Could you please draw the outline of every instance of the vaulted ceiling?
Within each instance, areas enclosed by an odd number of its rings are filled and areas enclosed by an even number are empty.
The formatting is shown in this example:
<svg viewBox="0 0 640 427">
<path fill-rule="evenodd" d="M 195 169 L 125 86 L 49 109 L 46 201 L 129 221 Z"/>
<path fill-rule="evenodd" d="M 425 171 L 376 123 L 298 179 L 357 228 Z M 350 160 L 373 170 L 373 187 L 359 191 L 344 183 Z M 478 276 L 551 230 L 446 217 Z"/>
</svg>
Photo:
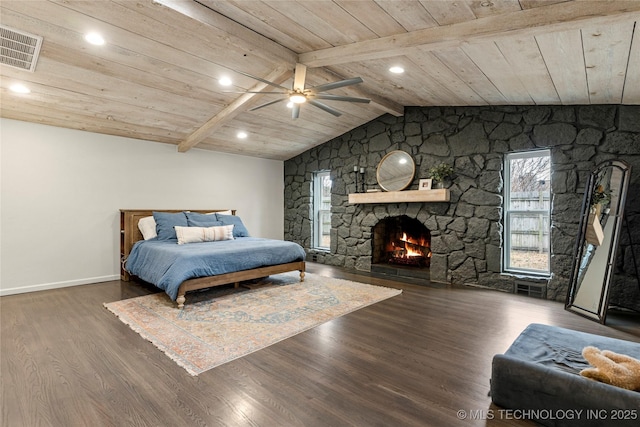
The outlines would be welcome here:
<svg viewBox="0 0 640 427">
<path fill-rule="evenodd" d="M 404 106 L 433 106 L 581 104 L 640 104 L 640 1 L 565 0 L 297 0 L 196 0 L 57 0 L 47 1 L 1 0 L 0 25 L 43 37 L 42 47 L 33 72 L 0 64 L 1 117 L 173 144 L 181 151 L 199 148 L 272 159 L 285 160 L 386 113 L 402 115 Z M 240 92 L 279 90 L 247 74 L 290 88 L 293 84 L 293 73 L 296 63 L 307 65 L 307 87 L 359 76 L 364 83 L 336 89 L 331 94 L 370 98 L 369 104 L 322 101 L 343 113 L 339 118 L 308 104 L 302 105 L 299 119 L 293 119 L 284 101 L 252 111 L 253 107 L 278 99 L 278 95 Z M 107 42 L 100 47 L 86 43 L 85 34 L 98 31 Z M 26 85 L 32 92 L 18 95 L 8 89 L 17 82 Z M 225 88 L 218 83 L 222 77 L 232 78 L 233 85 Z M 404 67 L 402 75 L 389 72 L 391 65 Z M 246 132 L 247 138 L 240 139 L 237 132 Z"/>
</svg>

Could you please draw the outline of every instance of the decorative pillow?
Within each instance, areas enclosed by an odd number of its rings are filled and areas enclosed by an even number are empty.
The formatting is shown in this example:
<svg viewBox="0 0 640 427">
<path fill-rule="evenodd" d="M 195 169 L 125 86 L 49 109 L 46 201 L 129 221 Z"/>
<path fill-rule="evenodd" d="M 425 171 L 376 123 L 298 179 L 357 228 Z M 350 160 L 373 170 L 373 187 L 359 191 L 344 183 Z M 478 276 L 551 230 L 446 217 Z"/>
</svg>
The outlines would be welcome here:
<svg viewBox="0 0 640 427">
<path fill-rule="evenodd" d="M 228 240 L 234 240 L 233 233 L 234 225 L 226 225 L 224 226 L 202 227 L 188 227 L 176 226 L 175 228 L 179 245 L 190 243 L 206 242 Z"/>
<path fill-rule="evenodd" d="M 251 237 L 248 231 L 244 225 L 240 217 L 235 215 L 225 215 L 217 213 L 216 215 L 217 219 L 225 225 L 234 225 L 233 234 L 234 238 L 241 237 Z"/>
<path fill-rule="evenodd" d="M 138 227 L 145 241 L 157 237 L 156 227 L 156 223 L 153 216 L 142 217 L 138 222 Z"/>
<path fill-rule="evenodd" d="M 186 216 L 184 212 L 175 213 L 153 212 L 153 217 L 156 223 L 156 229 L 158 237 L 158 240 L 166 240 L 177 239 L 176 233 L 174 227 L 179 226 L 187 227 L 188 225 Z"/>
<path fill-rule="evenodd" d="M 225 224 L 218 220 L 215 214 L 203 214 L 192 212 L 185 212 L 187 220 L 188 226 L 193 227 L 205 227 L 220 226 Z"/>
</svg>

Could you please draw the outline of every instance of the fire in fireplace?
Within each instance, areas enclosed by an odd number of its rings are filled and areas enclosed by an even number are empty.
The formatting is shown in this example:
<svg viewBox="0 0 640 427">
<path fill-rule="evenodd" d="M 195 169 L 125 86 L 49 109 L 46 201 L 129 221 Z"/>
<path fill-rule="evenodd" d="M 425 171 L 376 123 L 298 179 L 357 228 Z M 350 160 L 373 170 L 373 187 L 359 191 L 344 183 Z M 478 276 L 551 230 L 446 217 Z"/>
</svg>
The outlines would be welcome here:
<svg viewBox="0 0 640 427">
<path fill-rule="evenodd" d="M 431 255 L 430 245 L 431 237 L 429 230 L 420 222 L 413 218 L 404 215 L 386 218 L 378 222 L 373 228 L 373 239 L 372 263 L 377 264 L 393 264 L 418 267 L 429 267 Z"/>
<path fill-rule="evenodd" d="M 407 235 L 404 231 L 403 234 L 398 240 L 388 242 L 387 247 L 385 251 L 388 256 L 388 263 L 417 266 L 429 266 L 429 261 L 431 254 L 429 247 L 429 243 L 423 236 L 416 238 L 407 236 Z"/>
</svg>

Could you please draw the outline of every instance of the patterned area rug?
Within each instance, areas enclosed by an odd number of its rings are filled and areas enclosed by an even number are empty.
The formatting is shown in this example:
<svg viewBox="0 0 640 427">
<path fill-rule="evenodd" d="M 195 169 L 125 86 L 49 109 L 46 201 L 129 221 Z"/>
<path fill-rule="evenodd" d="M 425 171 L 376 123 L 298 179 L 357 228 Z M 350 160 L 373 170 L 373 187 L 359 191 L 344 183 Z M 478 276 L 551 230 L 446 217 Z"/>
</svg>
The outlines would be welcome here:
<svg viewBox="0 0 640 427">
<path fill-rule="evenodd" d="M 143 337 L 151 342 L 192 375 L 197 375 L 208 370 L 283 340 L 335 318 L 399 294 L 401 290 L 369 285 L 311 274 L 306 274 L 304 283 L 300 283 L 298 272 L 270 276 L 250 289 L 213 288 L 209 290 L 187 294 L 187 301 L 183 310 L 178 309 L 164 292 L 105 304 L 103 305 Z"/>
</svg>

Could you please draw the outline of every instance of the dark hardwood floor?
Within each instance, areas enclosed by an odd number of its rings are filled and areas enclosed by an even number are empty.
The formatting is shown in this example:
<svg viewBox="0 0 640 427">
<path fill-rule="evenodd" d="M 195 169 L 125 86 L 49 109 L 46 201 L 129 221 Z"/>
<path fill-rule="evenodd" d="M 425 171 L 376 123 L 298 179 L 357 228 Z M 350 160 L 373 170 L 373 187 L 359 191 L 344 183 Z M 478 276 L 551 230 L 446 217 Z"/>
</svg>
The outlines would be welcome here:
<svg viewBox="0 0 640 427">
<path fill-rule="evenodd" d="M 530 323 L 542 323 L 640 342 L 640 317 L 629 315 L 611 315 L 604 326 L 565 311 L 561 303 L 476 288 L 416 285 L 309 263 L 308 272 L 404 289 L 402 294 L 339 318 L 267 348 L 193 377 L 107 311 L 102 303 L 157 292 L 151 287 L 118 281 L 10 296 L 0 298 L 2 427 L 41 426 L 333 426 L 524 426 L 532 422 L 503 418 L 488 398 L 492 355 L 504 352 L 516 336 Z M 493 420 L 458 418 L 461 409 L 479 419 L 493 409 Z"/>
</svg>

